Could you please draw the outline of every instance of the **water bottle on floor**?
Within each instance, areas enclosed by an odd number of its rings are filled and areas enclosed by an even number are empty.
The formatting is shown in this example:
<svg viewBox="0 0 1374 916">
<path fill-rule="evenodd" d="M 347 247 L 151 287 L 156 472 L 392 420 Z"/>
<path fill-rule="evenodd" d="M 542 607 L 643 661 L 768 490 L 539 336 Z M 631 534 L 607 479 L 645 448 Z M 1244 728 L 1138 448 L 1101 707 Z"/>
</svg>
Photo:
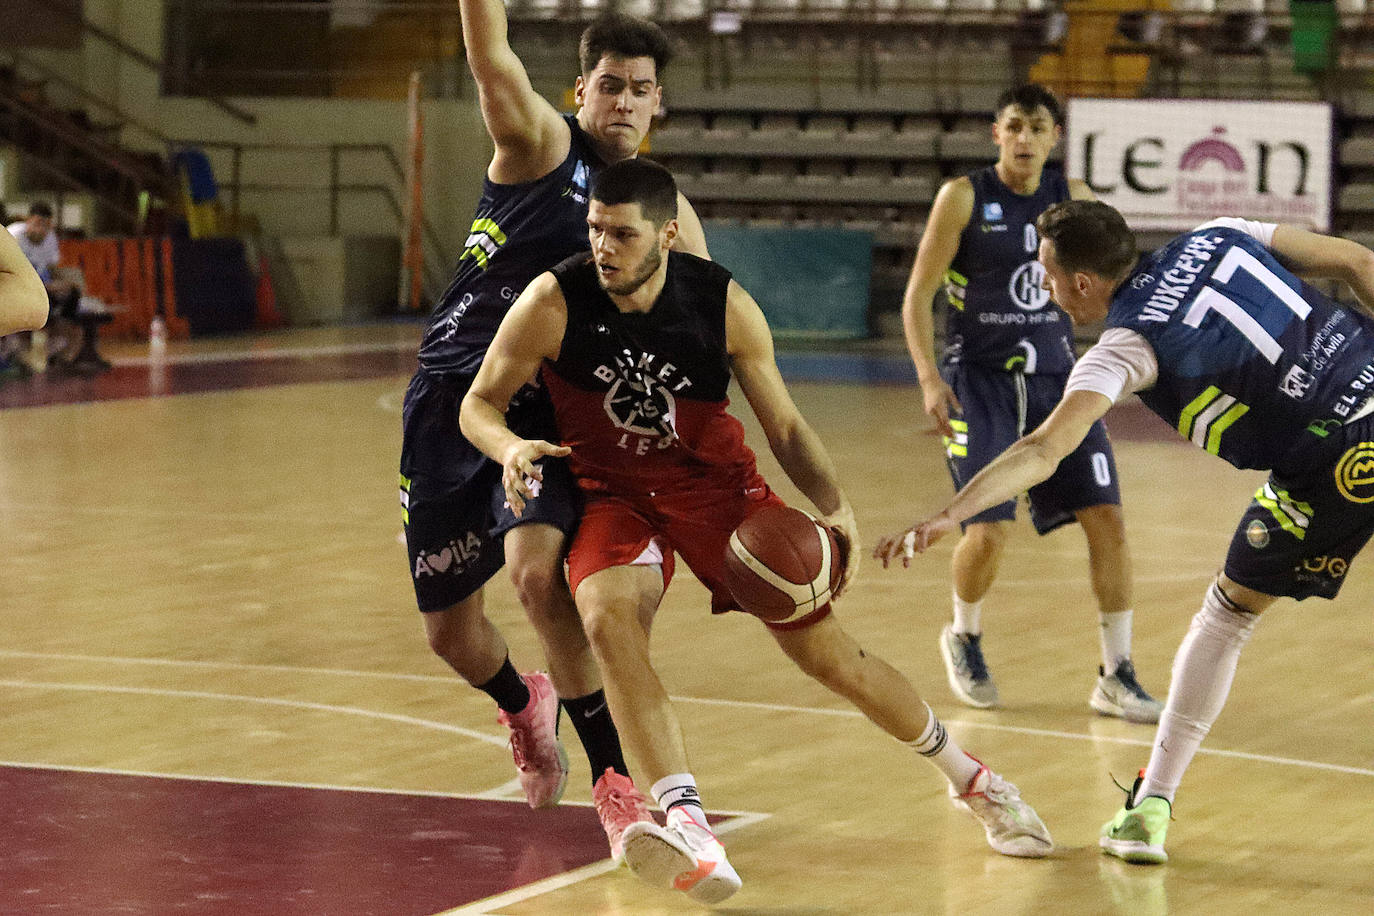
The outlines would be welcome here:
<svg viewBox="0 0 1374 916">
<path fill-rule="evenodd" d="M 150 353 L 160 355 L 165 353 L 167 344 L 167 329 L 165 321 L 161 315 L 155 315 L 151 322 L 149 339 Z"/>
<path fill-rule="evenodd" d="M 30 346 L 27 361 L 31 369 L 36 373 L 41 373 L 46 371 L 48 364 L 48 339 L 46 330 L 41 328 L 31 332 Z"/>
</svg>

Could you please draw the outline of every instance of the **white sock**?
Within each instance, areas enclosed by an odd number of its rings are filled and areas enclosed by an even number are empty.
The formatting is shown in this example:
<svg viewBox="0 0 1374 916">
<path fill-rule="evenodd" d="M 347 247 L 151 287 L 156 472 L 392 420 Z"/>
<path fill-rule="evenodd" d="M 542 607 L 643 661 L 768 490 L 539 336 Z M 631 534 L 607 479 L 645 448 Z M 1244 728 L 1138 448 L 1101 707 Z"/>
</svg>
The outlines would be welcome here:
<svg viewBox="0 0 1374 916">
<path fill-rule="evenodd" d="M 1110 676 L 1121 662 L 1130 658 L 1132 637 L 1132 610 L 1100 614 L 1100 639 L 1104 673 Z"/>
<path fill-rule="evenodd" d="M 927 704 L 924 704 L 929 714 L 929 720 L 921 736 L 914 740 L 901 742 L 929 760 L 940 769 L 960 793 L 964 792 L 981 767 L 980 762 L 968 755 L 948 734 L 945 728 Z"/>
<path fill-rule="evenodd" d="M 981 633 L 980 619 L 982 600 L 968 602 L 963 600 L 955 593 L 953 597 L 953 619 L 952 630 L 957 633 L 977 635 Z"/>
<path fill-rule="evenodd" d="M 1242 649 L 1253 630 L 1259 616 L 1243 610 L 1225 597 L 1215 581 L 1208 590 L 1201 609 L 1194 617 L 1174 659 L 1168 698 L 1156 733 L 1154 746 L 1138 797 L 1157 795 L 1172 802 L 1183 774 L 1220 712 L 1228 695 Z"/>
<path fill-rule="evenodd" d="M 689 817 L 704 827 L 708 824 L 694 777 L 689 773 L 670 774 L 658 781 L 651 787 L 651 793 L 659 807 L 671 820 L 675 811 L 680 811 L 682 815 Z"/>
</svg>

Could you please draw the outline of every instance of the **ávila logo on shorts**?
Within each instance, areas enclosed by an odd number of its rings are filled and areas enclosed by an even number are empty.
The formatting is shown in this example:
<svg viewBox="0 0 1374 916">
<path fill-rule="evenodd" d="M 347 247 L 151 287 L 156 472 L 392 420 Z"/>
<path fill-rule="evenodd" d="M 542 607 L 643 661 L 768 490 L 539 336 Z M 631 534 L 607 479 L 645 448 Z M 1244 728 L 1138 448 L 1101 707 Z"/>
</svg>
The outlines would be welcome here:
<svg viewBox="0 0 1374 916">
<path fill-rule="evenodd" d="M 1353 446 L 1342 455 L 1334 470 L 1335 483 L 1342 496 L 1351 502 L 1360 503 L 1374 502 L 1374 442 L 1365 441 Z"/>
</svg>

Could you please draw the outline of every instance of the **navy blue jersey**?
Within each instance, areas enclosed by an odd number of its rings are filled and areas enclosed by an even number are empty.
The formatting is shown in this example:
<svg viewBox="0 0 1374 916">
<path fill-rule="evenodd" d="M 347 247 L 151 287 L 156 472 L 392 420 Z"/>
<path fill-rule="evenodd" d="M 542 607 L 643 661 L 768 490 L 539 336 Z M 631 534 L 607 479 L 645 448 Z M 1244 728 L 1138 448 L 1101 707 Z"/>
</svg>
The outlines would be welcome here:
<svg viewBox="0 0 1374 916">
<path fill-rule="evenodd" d="M 1070 320 L 1042 288 L 1043 270 L 1037 259 L 1039 241 L 1034 221 L 1051 204 L 1071 198 L 1067 181 L 1059 170 L 1046 170 L 1035 194 L 1016 194 L 1001 181 L 992 165 L 969 174 L 974 190 L 974 210 L 960 238 L 957 253 L 946 275 L 946 291 L 950 306 L 946 328 L 946 363 L 966 362 L 988 368 L 1050 374 L 1067 374 L 1075 361 Z"/>
<path fill-rule="evenodd" d="M 1236 228 L 1211 226 L 1184 233 L 1141 262 L 1112 299 L 1106 326 L 1128 328 L 1144 336 L 1154 350 L 1159 367 L 1156 385 L 1139 393 L 1143 403 L 1194 442 L 1239 468 L 1273 469 L 1293 447 L 1326 437 L 1361 407 L 1374 389 L 1374 320 L 1362 312 L 1342 307 L 1283 267 L 1264 245 Z"/>
<path fill-rule="evenodd" d="M 570 151 L 564 161 L 550 173 L 532 182 L 508 186 L 485 179 L 471 229 L 452 279 L 432 313 L 419 352 L 421 371 L 444 375 L 475 375 L 504 315 L 532 278 L 573 254 L 589 248 L 587 224 L 588 190 L 593 177 L 603 164 L 573 115 L 563 116 L 571 131 Z"/>
</svg>

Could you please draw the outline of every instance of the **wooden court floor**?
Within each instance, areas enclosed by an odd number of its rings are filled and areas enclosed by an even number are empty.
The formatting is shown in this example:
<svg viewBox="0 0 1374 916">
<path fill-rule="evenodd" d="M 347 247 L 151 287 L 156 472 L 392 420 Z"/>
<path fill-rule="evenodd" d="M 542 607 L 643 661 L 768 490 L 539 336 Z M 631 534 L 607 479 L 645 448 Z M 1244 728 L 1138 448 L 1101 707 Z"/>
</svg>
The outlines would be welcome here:
<svg viewBox="0 0 1374 916">
<path fill-rule="evenodd" d="M 460 684 L 426 648 L 406 572 L 395 486 L 400 402 L 413 360 L 415 327 L 390 326 L 175 345 L 166 364 L 150 366 L 136 347 L 109 349 L 119 366 L 106 381 L 0 386 L 0 795 L 0 914 L 651 914 L 696 912 L 689 899 L 647 887 L 609 864 L 589 802 L 590 774 L 570 733 L 573 774 L 564 806 L 547 813 L 524 809 L 490 701 Z M 1131 867 L 1098 854 L 1096 833 L 1147 756 L 1153 729 L 1096 717 L 1086 705 L 1098 664 L 1095 621 L 1080 533 L 1070 529 L 1039 540 L 1022 521 L 984 615 L 985 647 L 1006 706 L 981 712 L 955 704 L 945 686 L 935 639 L 949 612 L 948 543 L 904 572 L 868 564 L 837 614 L 857 638 L 910 675 L 960 742 L 1018 785 L 1050 826 L 1059 848 L 1048 861 L 1009 860 L 990 851 L 979 828 L 949 806 L 938 774 L 791 667 L 755 620 L 707 614 L 703 589 L 681 576 L 669 592 L 656 629 L 656 663 L 682 718 L 696 776 L 746 886 L 720 910 L 739 914 L 1090 914 L 1365 913 L 1374 909 L 1374 809 L 1373 558 L 1355 565 L 1337 602 L 1281 603 L 1265 616 L 1243 657 L 1230 701 L 1183 784 L 1164 868 Z M 1146 686 L 1163 695 L 1171 657 L 1257 481 L 1179 442 L 1135 407 L 1112 415 L 1136 574 L 1135 663 Z M 939 507 L 950 486 L 912 386 L 798 379 L 792 392 L 834 455 L 868 541 Z M 522 668 L 540 663 L 508 582 L 495 580 L 489 608 Z M 796 495 L 766 454 L 763 471 L 786 498 Z"/>
</svg>

